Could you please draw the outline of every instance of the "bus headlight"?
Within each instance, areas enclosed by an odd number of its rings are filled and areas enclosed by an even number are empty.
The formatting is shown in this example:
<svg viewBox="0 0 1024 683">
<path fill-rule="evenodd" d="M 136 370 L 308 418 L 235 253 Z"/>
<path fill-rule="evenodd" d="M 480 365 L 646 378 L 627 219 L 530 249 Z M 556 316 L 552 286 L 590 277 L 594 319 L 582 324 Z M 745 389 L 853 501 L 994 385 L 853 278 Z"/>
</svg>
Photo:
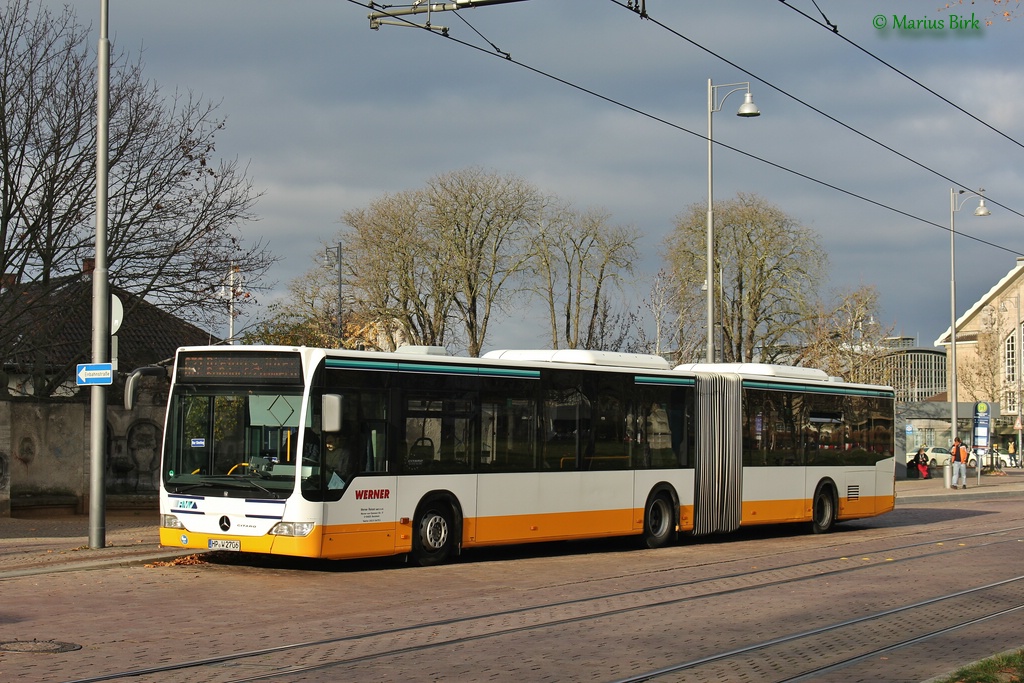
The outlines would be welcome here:
<svg viewBox="0 0 1024 683">
<path fill-rule="evenodd" d="M 180 529 L 184 529 L 185 527 L 181 521 L 174 515 L 170 514 L 163 514 L 161 518 L 160 526 L 165 528 Z"/>
<path fill-rule="evenodd" d="M 270 530 L 270 534 L 275 535 L 297 537 L 303 537 L 309 535 L 312 531 L 315 525 L 313 522 L 279 522 Z"/>
</svg>

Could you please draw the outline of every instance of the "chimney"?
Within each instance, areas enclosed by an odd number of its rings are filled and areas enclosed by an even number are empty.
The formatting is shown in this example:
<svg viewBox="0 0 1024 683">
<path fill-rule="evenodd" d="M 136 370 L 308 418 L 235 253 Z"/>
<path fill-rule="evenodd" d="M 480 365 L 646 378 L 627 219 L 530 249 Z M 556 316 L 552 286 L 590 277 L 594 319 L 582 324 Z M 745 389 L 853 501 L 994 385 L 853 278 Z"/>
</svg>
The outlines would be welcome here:
<svg viewBox="0 0 1024 683">
<path fill-rule="evenodd" d="M 91 276 L 95 269 L 95 258 L 91 257 L 87 257 L 82 259 L 82 274 L 87 277 Z"/>
<path fill-rule="evenodd" d="M 9 290 L 18 283 L 18 276 L 14 273 L 3 273 L 0 277 L 0 290 Z"/>
</svg>

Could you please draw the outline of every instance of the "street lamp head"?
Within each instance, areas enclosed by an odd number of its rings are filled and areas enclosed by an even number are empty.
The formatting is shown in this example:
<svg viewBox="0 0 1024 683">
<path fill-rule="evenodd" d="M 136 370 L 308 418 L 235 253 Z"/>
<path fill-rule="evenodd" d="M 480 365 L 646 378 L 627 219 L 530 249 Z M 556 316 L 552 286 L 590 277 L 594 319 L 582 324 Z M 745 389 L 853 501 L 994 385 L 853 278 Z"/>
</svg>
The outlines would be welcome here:
<svg viewBox="0 0 1024 683">
<path fill-rule="evenodd" d="M 985 198 L 980 198 L 979 205 L 974 212 L 974 215 L 980 217 L 986 217 L 991 215 L 990 211 L 985 204 Z"/>
<path fill-rule="evenodd" d="M 752 95 L 749 91 L 745 93 L 745 100 L 737 112 L 737 115 L 741 117 L 756 117 L 760 115 L 760 112 L 757 106 L 752 102 Z"/>
</svg>

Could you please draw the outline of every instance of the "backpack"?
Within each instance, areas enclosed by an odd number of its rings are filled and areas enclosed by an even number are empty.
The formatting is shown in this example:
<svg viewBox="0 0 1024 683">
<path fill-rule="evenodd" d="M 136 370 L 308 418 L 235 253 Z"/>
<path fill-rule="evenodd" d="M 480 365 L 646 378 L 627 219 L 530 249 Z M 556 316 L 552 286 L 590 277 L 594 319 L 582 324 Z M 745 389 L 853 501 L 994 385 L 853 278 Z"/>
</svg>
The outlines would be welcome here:
<svg viewBox="0 0 1024 683">
<path fill-rule="evenodd" d="M 951 451 L 952 455 L 952 462 L 961 462 L 961 449 L 964 449 L 964 447 L 961 443 L 960 445 L 955 445 Z"/>
</svg>

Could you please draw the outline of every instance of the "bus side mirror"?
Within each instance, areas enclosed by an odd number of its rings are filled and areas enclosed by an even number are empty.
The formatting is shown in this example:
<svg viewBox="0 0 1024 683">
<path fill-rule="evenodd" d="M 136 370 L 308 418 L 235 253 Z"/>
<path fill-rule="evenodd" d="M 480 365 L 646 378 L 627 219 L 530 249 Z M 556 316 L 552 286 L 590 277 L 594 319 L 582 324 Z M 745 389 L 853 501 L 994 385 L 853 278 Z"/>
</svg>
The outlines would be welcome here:
<svg viewBox="0 0 1024 683">
<path fill-rule="evenodd" d="M 324 394 L 322 397 L 322 430 L 324 433 L 337 432 L 341 431 L 342 419 L 342 399 L 341 395 L 335 394 Z"/>
<path fill-rule="evenodd" d="M 159 376 L 168 377 L 169 373 L 168 368 L 163 366 L 147 366 L 137 369 L 128 375 L 125 381 L 124 396 L 124 406 L 126 410 L 131 411 L 135 404 L 138 382 L 142 376 Z"/>
</svg>

